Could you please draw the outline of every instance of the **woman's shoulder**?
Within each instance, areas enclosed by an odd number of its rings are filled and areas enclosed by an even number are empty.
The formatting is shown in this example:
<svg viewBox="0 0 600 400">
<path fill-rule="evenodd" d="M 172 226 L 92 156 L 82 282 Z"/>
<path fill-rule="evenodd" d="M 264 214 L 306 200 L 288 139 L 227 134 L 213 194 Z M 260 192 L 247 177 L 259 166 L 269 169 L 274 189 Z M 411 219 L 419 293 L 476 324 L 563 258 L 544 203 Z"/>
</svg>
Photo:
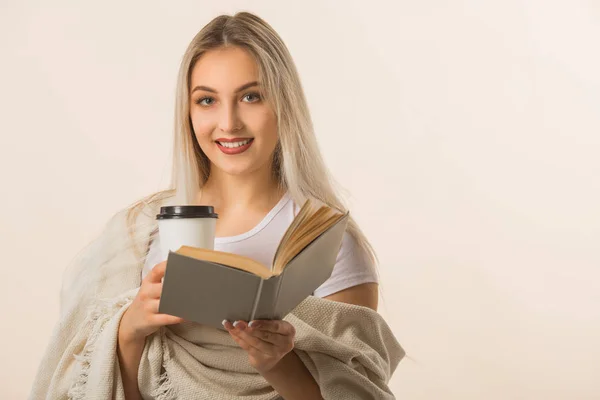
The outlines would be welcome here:
<svg viewBox="0 0 600 400">
<path fill-rule="evenodd" d="M 175 194 L 174 188 L 152 193 L 139 199 L 118 211 L 110 220 L 125 220 L 129 223 L 134 223 L 137 225 L 144 225 L 153 222 L 160 210 L 160 207 L 166 206 L 174 204 Z"/>
<path fill-rule="evenodd" d="M 141 243 L 147 240 L 150 235 L 157 225 L 156 216 L 160 211 L 160 207 L 170 205 L 173 201 L 175 195 L 174 190 L 169 189 L 148 195 L 118 210 L 110 216 L 104 227 L 103 232 L 105 236 L 128 234 L 133 241 Z"/>
</svg>

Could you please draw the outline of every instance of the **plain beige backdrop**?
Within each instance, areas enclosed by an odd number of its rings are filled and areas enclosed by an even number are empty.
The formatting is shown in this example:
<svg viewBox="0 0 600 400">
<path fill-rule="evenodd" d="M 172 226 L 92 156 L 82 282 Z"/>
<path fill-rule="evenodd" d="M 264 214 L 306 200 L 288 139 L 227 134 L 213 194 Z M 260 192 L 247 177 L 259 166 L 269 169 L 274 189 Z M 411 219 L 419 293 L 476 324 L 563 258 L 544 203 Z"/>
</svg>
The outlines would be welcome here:
<svg viewBox="0 0 600 400">
<path fill-rule="evenodd" d="M 25 399 L 58 314 L 58 294 L 63 268 L 115 212 L 140 197 L 165 187 L 169 181 L 175 77 L 181 56 L 194 34 L 217 14 L 246 10 L 260 14 L 280 33 L 298 65 L 325 160 L 349 195 L 351 209 L 380 255 L 383 292 L 381 310 L 412 359 L 404 359 L 390 383 L 398 399 L 600 399 L 600 7 L 597 1 L 323 1 L 147 1 L 69 2 L 0 1 L 0 190 L 2 271 L 1 399 Z"/>
</svg>

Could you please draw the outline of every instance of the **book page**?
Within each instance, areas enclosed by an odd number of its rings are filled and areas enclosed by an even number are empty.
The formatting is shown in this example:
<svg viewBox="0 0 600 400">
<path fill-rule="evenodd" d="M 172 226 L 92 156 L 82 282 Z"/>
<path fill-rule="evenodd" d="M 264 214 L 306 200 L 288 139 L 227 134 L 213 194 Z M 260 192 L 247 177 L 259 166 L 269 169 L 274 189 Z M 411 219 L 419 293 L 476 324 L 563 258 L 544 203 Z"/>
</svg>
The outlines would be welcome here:
<svg viewBox="0 0 600 400">
<path fill-rule="evenodd" d="M 277 275 L 281 273 L 284 267 L 299 253 L 314 240 L 338 221 L 345 215 L 327 206 L 322 206 L 312 215 L 305 219 L 304 223 L 300 224 L 292 233 L 285 246 L 282 247 L 274 263 L 273 274 Z"/>
<path fill-rule="evenodd" d="M 313 204 L 309 198 L 300 209 L 300 210 L 287 229 L 278 246 L 275 253 L 272 264 L 274 268 L 279 253 L 282 249 L 286 247 L 287 243 L 290 239 L 298 227 L 303 224 L 306 219 L 315 212 L 315 208 Z"/>
<path fill-rule="evenodd" d="M 273 274 L 268 267 L 250 258 L 236 254 L 188 246 L 182 246 L 175 252 L 181 255 L 227 266 L 248 272 L 256 275 L 264 279 L 267 279 L 273 276 Z"/>
</svg>

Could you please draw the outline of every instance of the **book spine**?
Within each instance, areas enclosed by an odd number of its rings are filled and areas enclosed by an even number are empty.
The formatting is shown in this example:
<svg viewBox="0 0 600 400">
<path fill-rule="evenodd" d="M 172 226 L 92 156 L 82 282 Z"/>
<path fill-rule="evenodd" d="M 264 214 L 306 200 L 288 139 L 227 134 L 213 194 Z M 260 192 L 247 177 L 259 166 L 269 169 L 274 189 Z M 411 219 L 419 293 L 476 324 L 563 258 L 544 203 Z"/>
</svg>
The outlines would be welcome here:
<svg viewBox="0 0 600 400">
<path fill-rule="evenodd" d="M 257 309 L 260 299 L 262 292 L 262 290 L 264 279 L 261 278 L 257 289 L 257 293 L 256 293 L 252 310 L 249 321 L 248 322 L 252 321 L 254 319 Z"/>
<path fill-rule="evenodd" d="M 272 309 L 274 314 L 272 317 L 279 319 L 280 318 L 279 313 L 278 304 L 279 302 L 280 292 L 283 280 L 285 279 L 285 271 L 286 273 L 285 269 L 282 274 L 279 277 L 279 279 L 277 283 L 277 286 L 273 300 L 273 304 Z"/>
</svg>

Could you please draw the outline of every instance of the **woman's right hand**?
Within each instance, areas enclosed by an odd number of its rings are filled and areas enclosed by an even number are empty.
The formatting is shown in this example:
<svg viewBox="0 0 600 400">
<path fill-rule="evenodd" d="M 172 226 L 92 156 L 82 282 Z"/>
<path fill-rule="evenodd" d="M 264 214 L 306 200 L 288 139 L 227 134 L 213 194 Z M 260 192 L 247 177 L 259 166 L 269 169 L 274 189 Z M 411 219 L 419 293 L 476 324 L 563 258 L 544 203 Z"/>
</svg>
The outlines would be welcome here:
<svg viewBox="0 0 600 400">
<path fill-rule="evenodd" d="M 142 281 L 139 291 L 131 304 L 122 317 L 119 329 L 119 335 L 133 341 L 144 340 L 148 336 L 155 332 L 162 326 L 175 324 L 183 322 L 183 318 L 165 314 L 158 313 L 160 297 L 162 290 L 162 279 L 165 274 L 167 261 L 164 261 L 155 265 L 150 272 Z"/>
</svg>

